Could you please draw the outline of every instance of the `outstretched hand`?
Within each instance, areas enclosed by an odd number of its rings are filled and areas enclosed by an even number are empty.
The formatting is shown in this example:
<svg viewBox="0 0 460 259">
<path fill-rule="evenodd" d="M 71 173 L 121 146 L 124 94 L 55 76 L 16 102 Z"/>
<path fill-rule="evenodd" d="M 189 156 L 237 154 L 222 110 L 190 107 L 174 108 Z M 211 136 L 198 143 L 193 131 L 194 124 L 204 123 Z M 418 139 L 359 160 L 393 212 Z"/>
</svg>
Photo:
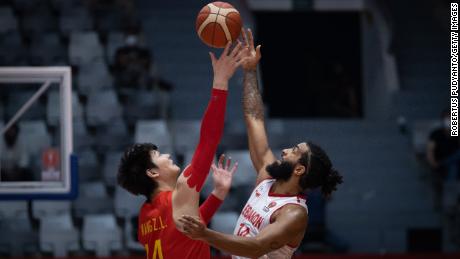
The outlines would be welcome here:
<svg viewBox="0 0 460 259">
<path fill-rule="evenodd" d="M 212 176 L 213 177 L 214 187 L 213 194 L 220 199 L 224 200 L 229 190 L 230 190 L 233 176 L 236 171 L 238 167 L 238 162 L 234 163 L 233 167 L 231 167 L 231 158 L 228 158 L 226 162 L 224 162 L 225 158 L 225 154 L 222 154 L 217 162 L 217 166 L 214 164 L 210 165 L 213 173 Z"/>
<path fill-rule="evenodd" d="M 231 78 L 236 70 L 243 62 L 243 58 L 247 57 L 249 50 L 243 47 L 241 42 L 238 41 L 235 47 L 230 51 L 231 42 L 228 43 L 225 48 L 218 60 L 212 52 L 209 53 L 211 59 L 214 75 L 214 84 L 227 84 L 229 79 Z"/>
<path fill-rule="evenodd" d="M 241 34 L 243 39 L 244 45 L 245 43 L 244 47 L 248 49 L 248 50 L 247 54 L 243 60 L 242 66 L 244 70 L 253 70 L 257 69 L 257 65 L 259 61 L 261 58 L 261 54 L 260 50 L 262 45 L 258 45 L 255 49 L 254 44 L 254 40 L 253 35 L 251 29 L 247 29 L 247 31 L 246 32 L 244 28 L 242 28 L 242 32 Z"/>
</svg>

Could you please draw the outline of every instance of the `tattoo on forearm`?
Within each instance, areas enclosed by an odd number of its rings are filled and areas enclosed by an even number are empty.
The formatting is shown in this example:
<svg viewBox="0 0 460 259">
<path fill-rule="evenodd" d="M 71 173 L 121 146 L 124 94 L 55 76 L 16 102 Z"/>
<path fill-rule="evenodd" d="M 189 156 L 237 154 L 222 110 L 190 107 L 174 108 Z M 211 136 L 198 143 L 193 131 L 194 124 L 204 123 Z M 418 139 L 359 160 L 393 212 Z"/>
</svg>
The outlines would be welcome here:
<svg viewBox="0 0 460 259">
<path fill-rule="evenodd" d="M 256 71 L 244 72 L 243 89 L 244 87 L 243 94 L 243 109 L 245 116 L 249 116 L 259 120 L 264 120 L 263 104 L 257 81 L 257 75 Z"/>
</svg>

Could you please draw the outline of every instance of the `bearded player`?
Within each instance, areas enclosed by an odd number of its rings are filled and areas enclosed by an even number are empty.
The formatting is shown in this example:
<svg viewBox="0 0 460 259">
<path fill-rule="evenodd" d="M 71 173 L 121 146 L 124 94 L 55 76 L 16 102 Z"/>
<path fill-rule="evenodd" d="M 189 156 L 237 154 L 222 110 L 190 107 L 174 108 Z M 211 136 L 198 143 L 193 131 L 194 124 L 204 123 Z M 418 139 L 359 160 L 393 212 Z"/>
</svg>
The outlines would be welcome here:
<svg viewBox="0 0 460 259">
<path fill-rule="evenodd" d="M 140 209 L 139 219 L 138 238 L 140 242 L 146 249 L 147 258 L 157 259 L 190 258 L 210 258 L 210 246 L 204 242 L 190 239 L 175 228 L 180 215 L 186 214 L 198 217 L 205 222 L 208 222 L 224 199 L 230 186 L 232 174 L 236 169 L 236 163 L 231 170 L 229 160 L 224 167 L 223 156 L 219 159 L 218 167 L 213 166 L 215 184 L 216 188 L 205 202 L 198 208 L 199 193 L 208 174 L 219 142 L 223 131 L 228 86 L 228 82 L 237 68 L 241 65 L 243 56 L 247 56 L 240 42 L 231 52 L 229 43 L 218 60 L 210 53 L 214 75 L 213 86 L 210 100 L 202 121 L 199 142 L 191 162 L 179 177 L 180 169 L 170 158 L 170 154 L 162 154 L 154 144 L 136 144 L 126 150 L 121 160 L 117 177 L 119 184 L 133 194 L 146 196 L 147 200 Z"/>
<path fill-rule="evenodd" d="M 328 196 L 336 189 L 336 185 L 342 183 L 342 176 L 333 168 L 330 160 L 324 150 L 310 142 L 302 142 L 282 151 L 281 158 L 277 159 L 269 147 L 264 122 L 263 105 L 257 82 L 257 65 L 261 57 L 260 45 L 254 48 L 253 37 L 249 29 L 247 33 L 243 30 L 243 35 L 246 46 L 250 51 L 243 62 L 244 76 L 243 110 L 248 132 L 249 149 L 251 158 L 257 174 L 256 187 L 242 211 L 235 228 L 234 235 L 229 235 L 210 230 L 196 217 L 186 215 L 181 218 L 185 233 L 192 238 L 202 240 L 219 249 L 232 254 L 234 258 L 291 258 L 294 252 L 300 244 L 307 228 L 308 218 L 308 211 L 306 203 L 305 191 L 320 187 L 324 196 Z"/>
</svg>

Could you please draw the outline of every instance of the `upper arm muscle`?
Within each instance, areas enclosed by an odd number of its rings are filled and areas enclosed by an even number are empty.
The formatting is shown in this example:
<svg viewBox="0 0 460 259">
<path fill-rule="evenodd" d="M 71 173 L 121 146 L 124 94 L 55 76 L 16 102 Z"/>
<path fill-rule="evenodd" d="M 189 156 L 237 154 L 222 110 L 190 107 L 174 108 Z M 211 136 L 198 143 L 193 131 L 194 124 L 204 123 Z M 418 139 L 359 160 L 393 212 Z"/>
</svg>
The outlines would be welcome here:
<svg viewBox="0 0 460 259">
<path fill-rule="evenodd" d="M 277 218 L 275 222 L 271 224 L 262 230 L 256 238 L 263 246 L 263 250 L 261 253 L 265 254 L 273 250 L 275 250 L 294 241 L 293 239 L 304 233 L 307 226 L 308 216 L 305 210 L 301 208 L 296 208 L 293 206 L 284 209 Z"/>
</svg>

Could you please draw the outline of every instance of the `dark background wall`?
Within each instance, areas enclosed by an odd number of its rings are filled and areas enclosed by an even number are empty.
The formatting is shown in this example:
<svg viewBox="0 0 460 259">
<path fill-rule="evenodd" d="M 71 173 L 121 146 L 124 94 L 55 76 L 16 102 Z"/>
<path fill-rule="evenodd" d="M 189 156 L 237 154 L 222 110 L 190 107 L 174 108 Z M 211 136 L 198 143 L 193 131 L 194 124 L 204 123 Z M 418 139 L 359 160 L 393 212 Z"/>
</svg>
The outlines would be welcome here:
<svg viewBox="0 0 460 259">
<path fill-rule="evenodd" d="M 296 118 L 313 117 L 362 117 L 361 51 L 360 14 L 355 12 L 258 12 L 255 14 L 257 27 L 257 42 L 262 44 L 262 57 L 261 67 L 265 102 L 269 105 L 269 117 L 292 117 Z"/>
</svg>

